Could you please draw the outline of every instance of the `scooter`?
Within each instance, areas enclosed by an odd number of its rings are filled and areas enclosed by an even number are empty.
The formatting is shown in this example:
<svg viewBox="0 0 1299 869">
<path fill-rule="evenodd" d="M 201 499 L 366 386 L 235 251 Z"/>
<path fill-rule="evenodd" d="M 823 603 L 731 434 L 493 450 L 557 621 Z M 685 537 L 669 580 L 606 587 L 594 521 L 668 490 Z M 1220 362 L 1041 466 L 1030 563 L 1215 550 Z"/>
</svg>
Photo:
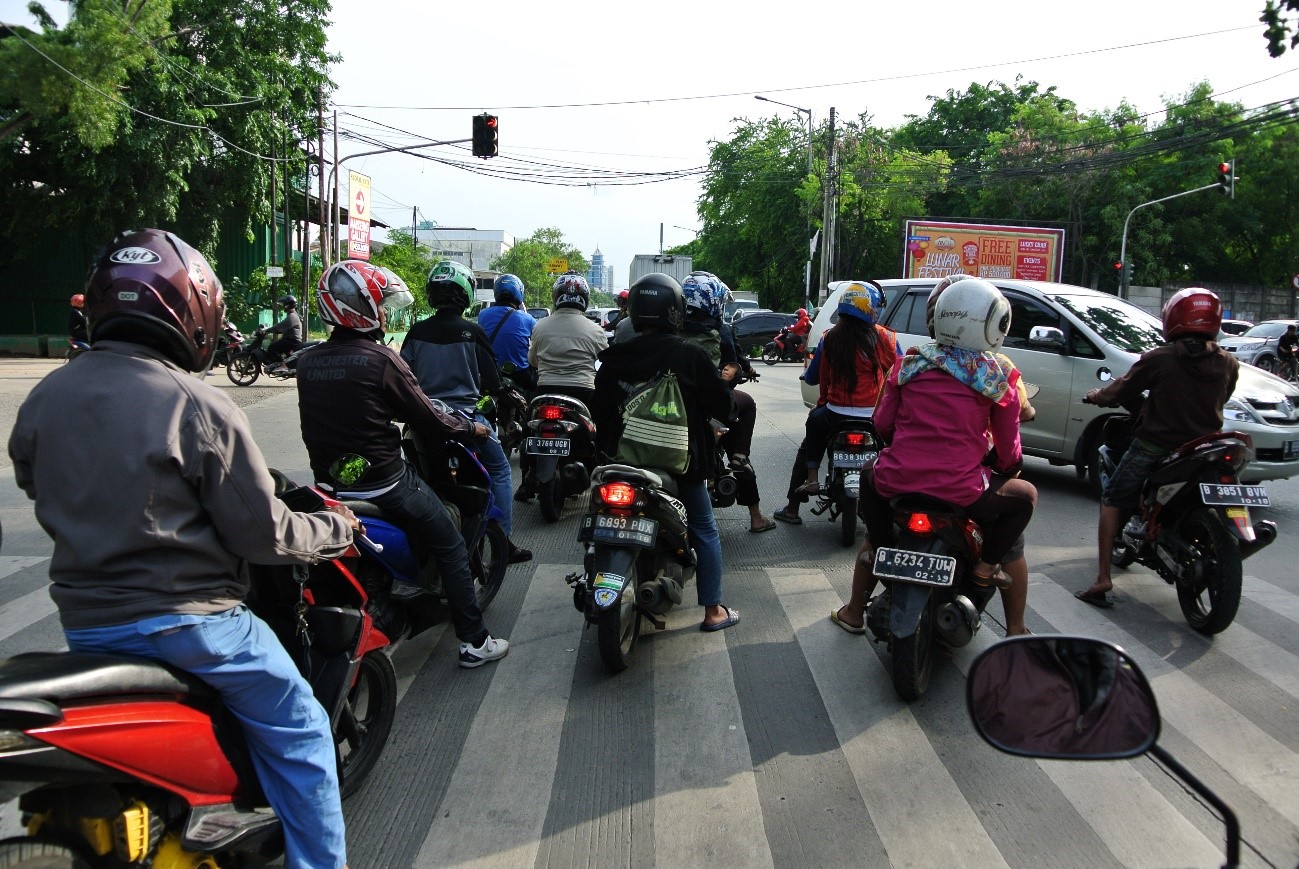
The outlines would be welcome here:
<svg viewBox="0 0 1299 869">
<path fill-rule="evenodd" d="M 807 356 L 805 338 L 795 335 L 790 327 L 786 326 L 769 342 L 764 347 L 762 358 L 765 364 L 774 365 L 780 362 L 803 362 Z"/>
<path fill-rule="evenodd" d="M 88 342 L 69 337 L 67 340 L 67 348 L 64 355 L 64 362 L 70 361 L 85 352 L 89 351 L 90 347 Z"/>
<path fill-rule="evenodd" d="M 529 407 L 528 400 L 512 376 L 516 370 L 512 363 L 507 362 L 501 369 L 502 393 L 498 398 L 487 398 L 491 403 L 490 412 L 485 413 L 496 425 L 498 436 L 504 452 L 507 457 L 515 450 L 522 446 L 524 435 L 523 424 L 528 416 Z"/>
<path fill-rule="evenodd" d="M 1267 519 L 1251 524 L 1250 508 L 1271 505 L 1265 486 L 1241 484 L 1239 473 L 1254 457 L 1251 438 L 1245 433 L 1215 432 L 1183 444 L 1155 465 L 1143 485 L 1137 510 L 1123 516 L 1111 551 L 1114 567 L 1125 567 L 1135 562 L 1150 568 L 1176 589 L 1180 608 L 1189 625 L 1200 634 L 1213 635 L 1228 628 L 1239 608 L 1243 579 L 1243 561 L 1275 541 L 1277 524 Z M 1107 421 L 1098 457 L 1102 486 L 1108 483 L 1130 442 L 1134 416 L 1116 416 Z"/>
<path fill-rule="evenodd" d="M 831 438 L 828 451 L 829 467 L 821 488 L 816 506 L 811 507 L 811 513 L 818 516 L 829 512 L 828 521 L 840 520 L 841 542 L 844 546 L 851 546 L 855 540 L 861 475 L 865 467 L 876 459 L 882 446 L 871 422 L 864 419 L 858 422 L 844 424 Z"/>
<path fill-rule="evenodd" d="M 522 452 L 529 458 L 530 469 L 524 471 L 533 478 L 543 518 L 548 524 L 559 520 L 566 499 L 585 491 L 591 480 L 590 468 L 596 463 L 596 427 L 586 406 L 576 398 L 558 394 L 543 393 L 531 401 Z"/>
<path fill-rule="evenodd" d="M 252 385 L 264 371 L 270 377 L 282 380 L 294 379 L 296 375 L 296 362 L 302 353 L 322 343 L 319 339 L 305 342 L 294 352 L 282 360 L 285 367 L 266 368 L 270 356 L 269 351 L 264 346 L 268 332 L 267 327 L 259 326 L 246 347 L 230 356 L 227 366 L 227 374 L 232 383 L 242 386 Z"/>
<path fill-rule="evenodd" d="M 228 367 L 232 358 L 242 349 L 245 338 L 235 325 L 228 320 L 223 323 L 223 331 L 218 340 L 218 344 L 213 359 L 213 365 L 223 365 Z"/>
<path fill-rule="evenodd" d="M 957 505 L 924 495 L 907 494 L 890 499 L 895 542 L 875 549 L 873 570 L 885 589 L 871 601 L 866 610 L 866 625 L 878 642 L 885 642 L 891 657 L 891 676 L 897 695 L 908 702 L 919 698 L 927 688 L 938 642 L 955 649 L 968 644 L 981 627 L 981 616 L 996 589 L 975 584 L 973 571 L 982 549 L 983 532 Z"/>
<path fill-rule="evenodd" d="M 1241 828 L 1232 807 L 1158 743 L 1161 721 L 1153 689 L 1135 661 L 1119 647 L 1093 638 L 1062 636 L 1021 636 L 1007 639 L 988 648 L 971 664 L 966 685 L 966 703 L 973 725 L 980 736 L 997 750 L 1016 756 L 1057 760 L 1117 760 L 1137 757 L 1149 753 L 1220 813 L 1226 830 L 1224 869 L 1240 866 Z M 1138 824 L 1139 817 L 1126 820 Z"/>
<path fill-rule="evenodd" d="M 578 540 L 584 547 L 583 569 L 565 577 L 572 590 L 574 607 L 585 616 L 585 624 L 596 628 L 599 653 L 608 672 L 616 674 L 626 669 L 631 660 L 644 618 L 660 631 L 667 627 L 660 617 L 682 601 L 682 588 L 695 577 L 695 554 L 688 542 L 685 505 L 676 498 L 675 482 L 670 477 L 620 463 L 597 466 L 592 476 L 589 509 L 579 527 Z"/>
</svg>

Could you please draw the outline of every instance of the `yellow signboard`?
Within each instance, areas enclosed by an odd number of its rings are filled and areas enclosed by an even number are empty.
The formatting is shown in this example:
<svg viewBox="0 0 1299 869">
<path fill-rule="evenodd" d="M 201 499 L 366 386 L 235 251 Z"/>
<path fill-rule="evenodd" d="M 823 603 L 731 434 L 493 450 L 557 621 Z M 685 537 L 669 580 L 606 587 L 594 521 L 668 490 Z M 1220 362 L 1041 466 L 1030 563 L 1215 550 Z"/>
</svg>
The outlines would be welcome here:
<svg viewBox="0 0 1299 869">
<path fill-rule="evenodd" d="M 908 219 L 905 228 L 906 235 L 902 276 L 908 278 L 940 278 L 952 274 L 964 273 L 983 278 L 1000 278 L 1059 282 L 1062 278 L 1064 230 L 1035 227 L 971 224 Z"/>
<path fill-rule="evenodd" d="M 552 258 L 547 263 L 546 268 L 548 273 L 555 274 L 561 274 L 567 271 L 569 267 L 567 258 Z"/>
</svg>

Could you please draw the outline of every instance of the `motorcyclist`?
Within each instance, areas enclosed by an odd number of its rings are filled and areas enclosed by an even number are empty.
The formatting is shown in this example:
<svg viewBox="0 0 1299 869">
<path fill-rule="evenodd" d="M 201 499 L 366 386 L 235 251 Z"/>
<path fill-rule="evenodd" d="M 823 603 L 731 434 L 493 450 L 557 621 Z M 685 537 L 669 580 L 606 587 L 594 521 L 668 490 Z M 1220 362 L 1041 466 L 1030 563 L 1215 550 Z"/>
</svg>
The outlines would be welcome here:
<svg viewBox="0 0 1299 869">
<path fill-rule="evenodd" d="M 896 333 L 876 323 L 886 304 L 884 290 L 871 281 L 854 281 L 846 286 L 837 307 L 838 323 L 824 334 L 802 378 L 809 384 L 819 386 L 818 403 L 807 415 L 804 437 L 796 456 L 787 493 L 789 503 L 775 514 L 775 519 L 792 524 L 801 524 L 800 506 L 810 496 L 820 494 L 819 467 L 830 438 L 838 427 L 856 420 L 868 420 L 873 415 L 884 381 L 900 354 Z"/>
<path fill-rule="evenodd" d="M 673 371 L 680 383 L 690 434 L 690 466 L 676 478 L 679 498 L 686 508 L 689 541 L 697 556 L 696 578 L 698 603 L 706 609 L 700 630 L 718 631 L 739 623 L 739 612 L 722 604 L 722 567 L 720 539 L 706 483 L 714 473 L 714 432 L 709 418 L 726 419 L 732 415 L 731 395 L 706 352 L 677 336 L 685 317 L 685 304 L 680 285 L 667 274 L 651 273 L 640 278 L 630 287 L 629 314 L 639 335 L 634 341 L 616 344 L 600 354 L 601 366 L 595 377 L 595 401 L 592 407 L 597 426 L 597 436 L 603 453 L 615 456 L 623 427 L 619 408 L 636 385 L 647 382 L 664 369 Z"/>
<path fill-rule="evenodd" d="M 1215 343 L 1222 321 L 1222 304 L 1215 294 L 1204 288 L 1186 288 L 1173 295 L 1163 307 L 1163 337 L 1167 343 L 1143 353 L 1124 376 L 1102 389 L 1089 390 L 1085 400 L 1103 407 L 1123 406 L 1148 391 L 1130 444 L 1102 493 L 1098 532 L 1098 576 L 1089 588 L 1074 594 L 1081 601 L 1105 608 L 1114 605 L 1109 594 L 1113 587 L 1111 574 L 1113 542 L 1122 521 L 1123 512 L 1137 509 L 1143 485 L 1155 464 L 1185 442 L 1221 429 L 1224 420 L 1222 408 L 1235 389 L 1239 371 L 1239 361 Z"/>
<path fill-rule="evenodd" d="M 579 399 L 590 409 L 593 403 L 597 356 L 608 346 L 604 330 L 584 315 L 590 300 L 589 284 L 581 274 L 571 271 L 558 277 L 552 286 L 553 313 L 536 325 L 528 357 L 537 371 L 537 393 L 556 393 Z M 525 455 L 523 481 L 514 499 L 527 502 L 533 496 L 535 487 L 531 473 L 532 463 Z"/>
<path fill-rule="evenodd" d="M 789 327 L 789 335 L 793 341 L 788 349 L 793 354 L 801 354 L 805 349 L 812 322 L 807 310 L 800 307 L 796 312 L 796 322 Z"/>
<path fill-rule="evenodd" d="M 285 295 L 276 302 L 284 309 L 284 317 L 267 331 L 271 333 L 282 335 L 267 347 L 268 360 L 271 364 L 267 373 L 281 374 L 287 371 L 284 359 L 302 347 L 304 336 L 304 328 L 302 320 L 296 310 L 298 301 L 291 295 Z"/>
<path fill-rule="evenodd" d="M 487 335 L 498 366 L 502 368 L 508 363 L 513 366 L 512 379 L 524 393 L 530 393 L 537 384 L 536 371 L 531 364 L 528 357 L 532 333 L 538 322 L 525 309 L 525 284 L 515 275 L 506 273 L 494 278 L 495 305 L 479 312 L 478 323 Z"/>
<path fill-rule="evenodd" d="M 629 295 L 629 290 L 624 289 L 618 292 L 616 296 L 616 303 L 617 309 L 608 319 L 606 324 L 607 330 L 616 330 L 617 324 L 627 317 L 627 302 Z"/>
<path fill-rule="evenodd" d="M 1293 370 L 1299 360 L 1296 354 L 1296 348 L 1299 343 L 1299 338 L 1295 324 L 1290 324 L 1278 340 L 1278 359 L 1283 363 L 1289 362 Z"/>
<path fill-rule="evenodd" d="M 357 259 L 332 264 L 316 287 L 320 317 L 334 327 L 329 339 L 301 358 L 298 373 L 298 400 L 303 438 L 318 485 L 340 497 L 370 501 L 415 532 L 436 559 L 459 645 L 459 665 L 471 669 L 506 656 L 509 642 L 491 636 L 479 609 L 466 546 L 457 524 L 434 491 L 403 456 L 400 432 L 392 420 L 405 422 L 428 439 L 485 438 L 491 433 L 488 425 L 441 412 L 433 406 L 403 358 L 383 343 L 383 330 L 391 313 L 409 306 L 414 300 L 406 287 L 392 285 L 378 268 Z"/>
<path fill-rule="evenodd" d="M 755 471 L 749 459 L 756 416 L 756 404 L 750 394 L 735 387 L 744 369 L 742 362 L 748 362 L 737 356 L 732 333 L 722 322 L 724 298 L 730 292 L 719 278 L 709 272 L 693 272 L 682 284 L 686 315 L 681 332 L 683 338 L 702 347 L 709 355 L 725 381 L 731 386 L 735 417 L 722 421 L 728 430 L 720 442 L 726 452 L 737 483 L 736 502 L 749 509 L 749 532 L 760 533 L 776 528 L 775 522 L 762 513 Z"/>
<path fill-rule="evenodd" d="M 83 293 L 76 293 L 71 296 L 69 301 L 70 305 L 68 331 L 70 339 L 75 342 L 88 343 L 88 321 L 84 309 L 85 298 Z"/>
<path fill-rule="evenodd" d="M 886 545 L 893 535 L 888 499 L 906 493 L 924 494 L 957 505 L 979 523 L 985 537 L 980 560 L 972 567 L 976 584 L 1007 589 L 1013 582 L 999 567 L 1030 521 L 1036 502 L 1036 488 L 1015 476 L 1022 462 L 1019 434 L 1020 405 L 1013 372 L 1004 368 L 996 356 L 1010 326 L 1011 306 L 997 288 L 985 280 L 971 279 L 951 285 L 938 297 L 935 312 L 935 340 L 902 357 L 887 378 L 873 417 L 877 431 L 888 442 L 871 471 L 863 477 L 860 510 L 872 546 Z M 984 463 L 991 435 L 993 446 L 992 467 Z"/>
<path fill-rule="evenodd" d="M 427 300 L 435 314 L 412 325 L 402 345 L 401 355 L 414 373 L 422 390 L 430 398 L 440 399 L 456 409 L 473 415 L 491 433 L 477 444 L 478 455 L 490 475 L 496 506 L 503 511 L 501 526 L 510 540 L 508 560 L 511 564 L 531 561 L 532 551 L 517 546 L 512 538 L 512 474 L 509 462 L 495 430 L 477 406 L 482 398 L 501 394 L 502 386 L 491 345 L 482 327 L 461 317 L 473 297 L 474 279 L 472 272 L 460 263 L 446 260 L 433 267 L 426 284 Z"/>
<path fill-rule="evenodd" d="M 8 444 L 16 481 L 33 501 L 41 527 L 52 537 L 51 592 L 71 651 L 135 655 L 162 661 L 194 674 L 216 690 L 243 728 L 262 789 L 284 828 L 288 866 L 338 868 L 347 862 L 335 750 L 328 716 L 270 627 L 243 606 L 249 588 L 242 562 L 284 565 L 333 558 L 349 548 L 356 519 L 346 507 L 314 514 L 292 513 L 274 494 L 275 486 L 243 412 L 223 391 L 202 383 L 201 374 L 211 363 L 225 308 L 221 285 L 205 257 L 170 232 L 145 229 L 119 234 L 96 257 L 84 291 L 94 353 L 45 377 L 24 401 Z"/>
</svg>

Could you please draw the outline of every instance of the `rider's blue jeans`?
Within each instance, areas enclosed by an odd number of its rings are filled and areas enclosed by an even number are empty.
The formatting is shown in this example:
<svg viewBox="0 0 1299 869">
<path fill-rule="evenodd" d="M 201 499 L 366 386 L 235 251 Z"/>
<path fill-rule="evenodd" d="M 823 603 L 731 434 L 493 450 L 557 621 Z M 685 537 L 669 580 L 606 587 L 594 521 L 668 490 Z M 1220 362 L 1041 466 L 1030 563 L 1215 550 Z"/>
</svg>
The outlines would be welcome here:
<svg viewBox="0 0 1299 869">
<path fill-rule="evenodd" d="M 165 662 L 195 675 L 214 688 L 242 725 L 262 789 L 284 826 L 287 865 L 296 869 L 338 869 L 346 863 L 346 848 L 334 743 L 325 711 L 272 630 L 242 605 L 215 615 L 165 615 L 117 626 L 64 631 L 71 651 L 135 655 Z"/>
<path fill-rule="evenodd" d="M 678 479 L 678 497 L 686 507 L 689 542 L 695 550 L 697 560 L 696 575 L 697 599 L 700 606 L 720 605 L 722 601 L 722 558 L 719 532 L 705 481 L 686 481 Z"/>
<path fill-rule="evenodd" d="M 495 505 L 503 512 L 501 525 L 508 538 L 512 535 L 512 518 L 513 488 L 511 467 L 492 423 L 483 414 L 475 414 L 475 419 L 489 429 L 492 433 L 488 438 L 474 441 L 473 446 L 490 477 Z"/>
</svg>

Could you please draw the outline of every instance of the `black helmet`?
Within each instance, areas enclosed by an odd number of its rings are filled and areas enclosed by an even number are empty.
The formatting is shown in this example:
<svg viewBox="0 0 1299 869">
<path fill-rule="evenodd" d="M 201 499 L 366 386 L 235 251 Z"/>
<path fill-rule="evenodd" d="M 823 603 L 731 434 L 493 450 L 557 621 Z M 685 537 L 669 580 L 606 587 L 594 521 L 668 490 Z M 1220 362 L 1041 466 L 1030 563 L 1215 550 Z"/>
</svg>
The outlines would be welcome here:
<svg viewBox="0 0 1299 869">
<path fill-rule="evenodd" d="M 280 307 L 287 308 L 297 308 L 297 299 L 292 295 L 285 295 L 278 299 L 277 302 Z"/>
<path fill-rule="evenodd" d="M 154 229 L 123 232 L 99 253 L 88 277 L 84 294 L 91 344 L 101 340 L 121 340 L 153 348 L 184 369 L 197 372 L 206 369 L 211 361 L 226 309 L 221 284 L 204 256 L 170 232 Z"/>
<path fill-rule="evenodd" d="M 638 332 L 648 328 L 657 328 L 679 333 L 685 316 L 685 298 L 680 284 L 669 275 L 657 272 L 644 275 L 632 284 L 629 290 L 628 308 L 633 328 Z"/>
</svg>

